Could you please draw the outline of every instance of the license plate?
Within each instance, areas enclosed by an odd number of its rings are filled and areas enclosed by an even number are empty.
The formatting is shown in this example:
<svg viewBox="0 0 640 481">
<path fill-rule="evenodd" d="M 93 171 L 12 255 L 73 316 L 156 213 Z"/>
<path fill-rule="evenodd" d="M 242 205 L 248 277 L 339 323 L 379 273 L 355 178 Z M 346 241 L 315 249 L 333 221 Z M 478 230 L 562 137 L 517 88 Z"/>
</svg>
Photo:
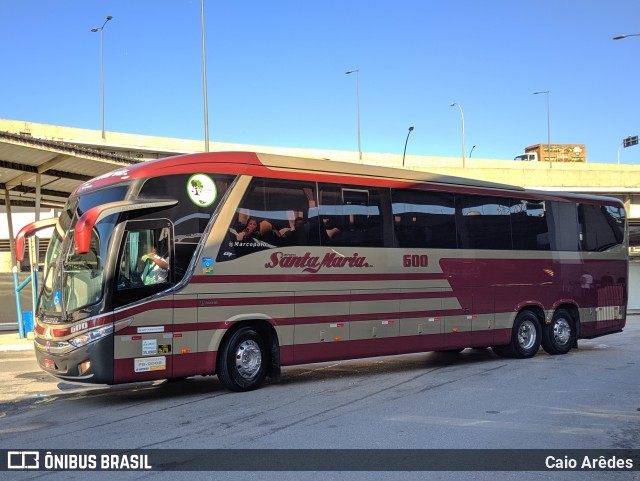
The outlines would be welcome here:
<svg viewBox="0 0 640 481">
<path fill-rule="evenodd" d="M 52 370 L 56 370 L 56 366 L 54 361 L 50 359 L 44 359 L 43 362 L 43 366 L 45 369 Z"/>
</svg>

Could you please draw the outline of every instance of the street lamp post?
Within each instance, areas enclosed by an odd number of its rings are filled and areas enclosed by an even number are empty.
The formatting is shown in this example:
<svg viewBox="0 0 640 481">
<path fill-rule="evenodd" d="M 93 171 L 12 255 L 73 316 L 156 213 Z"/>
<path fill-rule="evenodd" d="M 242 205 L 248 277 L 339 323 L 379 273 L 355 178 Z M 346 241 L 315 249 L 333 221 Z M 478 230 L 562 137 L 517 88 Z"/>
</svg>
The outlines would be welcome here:
<svg viewBox="0 0 640 481">
<path fill-rule="evenodd" d="M 205 152 L 209 152 L 209 139 L 208 116 L 207 80 L 206 57 L 205 39 L 204 0 L 201 0 L 201 21 L 202 43 L 202 54 L 203 76 L 203 92 L 204 114 L 204 130 L 205 148 Z"/>
<path fill-rule="evenodd" d="M 613 40 L 618 40 L 623 39 L 628 37 L 639 36 L 640 36 L 640 33 L 635 33 L 633 34 L 626 34 L 620 35 L 613 37 Z"/>
<path fill-rule="evenodd" d="M 473 145 L 469 155 L 469 158 L 473 157 L 472 156 L 473 150 L 475 149 L 476 145 Z"/>
<path fill-rule="evenodd" d="M 623 144 L 622 142 L 618 145 L 617 152 L 617 164 L 620 164 L 620 148 Z"/>
<path fill-rule="evenodd" d="M 449 105 L 452 107 L 457 106 L 459 109 L 461 115 L 462 129 L 462 166 L 464 169 L 465 165 L 465 129 L 464 114 L 462 108 L 460 104 L 456 102 L 454 102 Z"/>
<path fill-rule="evenodd" d="M 635 33 L 633 34 L 624 34 L 613 37 L 613 40 L 618 40 L 623 39 L 629 37 L 633 37 L 635 36 L 640 37 L 640 33 Z M 617 154 L 617 163 L 620 164 L 620 148 L 624 143 L 624 142 L 620 144 L 619 143 Z M 626 147 L 626 145 L 623 146 Z"/>
<path fill-rule="evenodd" d="M 403 163 L 402 161 L 403 168 L 405 164 L 405 160 L 407 145 L 410 134 L 414 129 L 414 126 L 410 126 L 408 129 L 408 132 L 405 143 L 403 155 Z"/>
<path fill-rule="evenodd" d="M 550 108 L 549 97 L 550 91 L 539 91 L 533 93 L 534 95 L 545 94 L 546 94 L 547 110 L 547 119 L 548 141 L 548 150 L 549 162 L 551 162 L 551 156 L 550 129 Z"/>
<path fill-rule="evenodd" d="M 100 42 L 101 74 L 101 84 L 102 124 L 102 139 L 105 140 L 105 116 L 104 111 L 105 111 L 104 88 L 104 61 L 103 38 L 103 31 L 106 25 L 113 17 L 111 16 L 107 16 L 105 21 L 102 26 L 91 29 L 91 32 L 100 32 Z"/>
<path fill-rule="evenodd" d="M 346 75 L 354 73 L 356 74 L 356 82 L 357 104 L 357 112 L 358 144 L 359 159 L 362 160 L 361 138 L 360 123 L 360 111 L 359 88 L 359 69 L 356 69 L 345 72 Z"/>
</svg>

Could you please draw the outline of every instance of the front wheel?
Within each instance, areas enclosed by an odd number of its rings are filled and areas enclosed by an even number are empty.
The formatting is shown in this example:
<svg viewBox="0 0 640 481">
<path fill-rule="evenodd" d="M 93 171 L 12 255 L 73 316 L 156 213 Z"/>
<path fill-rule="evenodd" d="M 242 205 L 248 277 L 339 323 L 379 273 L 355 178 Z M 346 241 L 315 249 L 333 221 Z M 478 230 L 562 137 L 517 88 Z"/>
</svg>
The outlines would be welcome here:
<svg viewBox="0 0 640 481">
<path fill-rule="evenodd" d="M 541 330 L 540 323 L 536 315 L 530 311 L 524 311 L 519 313 L 514 322 L 510 344 L 506 345 L 492 347 L 493 351 L 500 356 L 518 358 L 523 359 L 533 357 L 539 349 L 541 342 Z"/>
<path fill-rule="evenodd" d="M 573 320 L 569 313 L 563 309 L 559 309 L 554 315 L 550 324 L 545 327 L 542 338 L 542 347 L 547 353 L 553 355 L 566 354 L 574 345 L 576 337 L 575 329 L 573 327 Z"/>
<path fill-rule="evenodd" d="M 232 333 L 226 341 L 220 353 L 217 373 L 220 381 L 224 386 L 233 391 L 247 391 L 256 389 L 261 386 L 267 374 L 268 356 L 262 336 L 251 327 L 243 327 Z"/>
</svg>

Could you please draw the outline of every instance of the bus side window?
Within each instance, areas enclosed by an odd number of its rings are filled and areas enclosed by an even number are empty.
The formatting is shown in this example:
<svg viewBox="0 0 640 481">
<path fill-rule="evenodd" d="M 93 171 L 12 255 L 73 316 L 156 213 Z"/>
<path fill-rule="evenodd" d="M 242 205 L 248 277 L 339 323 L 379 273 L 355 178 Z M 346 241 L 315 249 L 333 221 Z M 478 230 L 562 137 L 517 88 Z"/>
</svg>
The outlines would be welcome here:
<svg viewBox="0 0 640 481">
<path fill-rule="evenodd" d="M 625 221 L 624 210 L 620 207 L 612 207 L 596 205 L 580 204 L 578 207 L 578 216 L 581 229 L 581 250 L 586 251 L 604 251 L 624 243 Z"/>
<path fill-rule="evenodd" d="M 550 232 L 550 223 L 547 217 L 547 210 L 546 201 L 522 200 L 516 200 L 511 208 L 511 221 L 513 245 L 515 250 L 551 250 L 552 232 Z"/>
<path fill-rule="evenodd" d="M 398 246 L 416 248 L 456 248 L 456 232 L 454 194 L 448 193 L 414 190 L 392 190 L 392 206 L 394 221 L 394 228 Z"/>
<path fill-rule="evenodd" d="M 240 203 L 229 227 L 217 258 L 217 262 L 223 262 L 264 250 L 292 246 L 305 246 L 311 243 L 311 228 L 310 217 L 316 209 L 315 183 L 256 178 L 251 183 L 244 197 Z"/>
<path fill-rule="evenodd" d="M 380 247 L 385 245 L 385 229 L 383 220 L 386 216 L 390 227 L 388 193 L 374 187 L 352 186 L 346 186 L 338 184 L 321 184 L 319 188 L 320 192 L 320 204 L 318 209 L 319 217 L 318 221 L 320 244 L 331 246 Z"/>
<path fill-rule="evenodd" d="M 459 247 L 466 249 L 484 249 L 509 250 L 513 249 L 511 230 L 511 208 L 513 201 L 507 198 L 475 195 L 456 195 L 457 226 L 461 244 Z"/>
</svg>

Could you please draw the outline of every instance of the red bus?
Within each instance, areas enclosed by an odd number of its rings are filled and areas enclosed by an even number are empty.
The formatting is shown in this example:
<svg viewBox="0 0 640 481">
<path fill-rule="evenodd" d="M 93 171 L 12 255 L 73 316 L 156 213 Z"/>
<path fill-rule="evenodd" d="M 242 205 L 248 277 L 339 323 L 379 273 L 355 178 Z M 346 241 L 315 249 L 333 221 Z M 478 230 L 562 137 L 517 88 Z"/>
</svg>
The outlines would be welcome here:
<svg viewBox="0 0 640 481">
<path fill-rule="evenodd" d="M 345 359 L 491 346 L 496 355 L 529 359 L 541 347 L 551 355 L 566 354 L 579 340 L 620 331 L 625 327 L 628 273 L 626 216 L 622 202 L 612 198 L 534 191 L 488 182 L 396 169 L 244 152 L 218 152 L 161 159 L 124 168 L 82 184 L 70 197 L 56 225 L 47 254 L 36 316 L 35 352 L 41 368 L 62 379 L 109 384 L 216 374 L 224 387 L 239 391 L 258 388 L 267 376 L 277 378 L 282 366 Z M 25 227 L 16 238 L 17 253 L 23 253 L 24 239 L 46 225 L 47 221 Z"/>
</svg>

